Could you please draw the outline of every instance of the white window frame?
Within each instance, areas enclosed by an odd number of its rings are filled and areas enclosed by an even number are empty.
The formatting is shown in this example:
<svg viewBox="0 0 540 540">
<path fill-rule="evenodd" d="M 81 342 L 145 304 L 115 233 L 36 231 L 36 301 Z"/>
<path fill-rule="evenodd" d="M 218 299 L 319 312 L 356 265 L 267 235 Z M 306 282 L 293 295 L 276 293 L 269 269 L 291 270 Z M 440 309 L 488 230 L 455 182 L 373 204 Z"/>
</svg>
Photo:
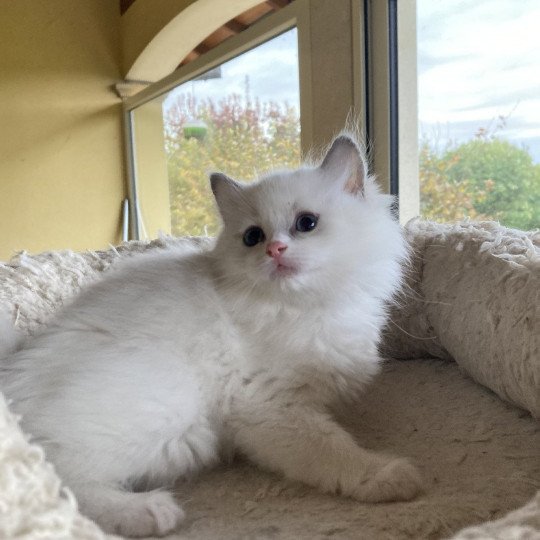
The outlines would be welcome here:
<svg viewBox="0 0 540 540">
<path fill-rule="evenodd" d="M 416 0 L 365 0 L 366 26 L 368 57 L 367 76 L 367 99 L 369 104 L 368 123 L 369 138 L 372 149 L 372 159 L 373 169 L 380 179 L 384 191 L 398 196 L 399 219 L 402 224 L 419 215 L 420 208 L 419 193 L 417 80 L 416 13 Z"/>
<path fill-rule="evenodd" d="M 321 150 L 344 125 L 352 112 L 370 150 L 371 166 L 384 192 L 391 193 L 390 173 L 392 160 L 398 160 L 399 182 L 401 199 L 400 218 L 402 222 L 418 213 L 418 178 L 417 145 L 415 0 L 296 0 L 285 8 L 264 18 L 183 67 L 124 101 L 124 119 L 126 166 L 130 207 L 130 239 L 141 239 L 138 205 L 136 162 L 131 112 L 138 107 L 166 93 L 174 88 L 294 27 L 298 29 L 298 45 L 300 92 L 301 149 L 304 157 L 313 150 Z M 399 121 L 398 148 L 392 148 L 390 104 L 389 4 L 396 3 L 398 21 L 409 21 L 402 27 L 398 25 L 397 46 L 400 66 L 398 83 Z"/>
</svg>

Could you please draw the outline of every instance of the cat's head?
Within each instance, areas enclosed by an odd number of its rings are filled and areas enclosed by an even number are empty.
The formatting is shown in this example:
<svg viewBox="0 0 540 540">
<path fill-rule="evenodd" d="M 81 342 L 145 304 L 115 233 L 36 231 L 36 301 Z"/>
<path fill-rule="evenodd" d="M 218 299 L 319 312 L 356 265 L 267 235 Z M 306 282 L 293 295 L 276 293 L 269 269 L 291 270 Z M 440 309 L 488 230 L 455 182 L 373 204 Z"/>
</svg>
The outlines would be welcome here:
<svg viewBox="0 0 540 540">
<path fill-rule="evenodd" d="M 270 174 L 251 184 L 239 183 L 220 173 L 211 174 L 211 184 L 223 222 L 223 227 L 214 251 L 224 278 L 240 284 L 246 289 L 274 295 L 282 293 L 296 295 L 301 292 L 313 295 L 333 294 L 353 280 L 361 280 L 368 291 L 378 287 L 386 279 L 399 280 L 399 263 L 405 252 L 399 229 L 390 212 L 391 197 L 380 194 L 372 179 L 368 176 L 366 162 L 357 144 L 350 137 L 342 135 L 335 139 L 319 166 Z"/>
</svg>

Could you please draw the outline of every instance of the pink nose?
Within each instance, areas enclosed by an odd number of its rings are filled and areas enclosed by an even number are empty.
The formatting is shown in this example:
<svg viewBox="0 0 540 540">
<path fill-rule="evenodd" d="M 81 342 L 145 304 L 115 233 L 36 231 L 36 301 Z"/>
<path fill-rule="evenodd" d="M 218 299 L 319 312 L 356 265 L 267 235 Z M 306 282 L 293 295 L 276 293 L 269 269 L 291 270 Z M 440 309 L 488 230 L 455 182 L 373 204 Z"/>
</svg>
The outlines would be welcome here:
<svg viewBox="0 0 540 540">
<path fill-rule="evenodd" d="M 266 254 L 273 258 L 279 258 L 287 248 L 286 244 L 280 241 L 273 241 L 268 244 L 266 250 Z"/>
</svg>

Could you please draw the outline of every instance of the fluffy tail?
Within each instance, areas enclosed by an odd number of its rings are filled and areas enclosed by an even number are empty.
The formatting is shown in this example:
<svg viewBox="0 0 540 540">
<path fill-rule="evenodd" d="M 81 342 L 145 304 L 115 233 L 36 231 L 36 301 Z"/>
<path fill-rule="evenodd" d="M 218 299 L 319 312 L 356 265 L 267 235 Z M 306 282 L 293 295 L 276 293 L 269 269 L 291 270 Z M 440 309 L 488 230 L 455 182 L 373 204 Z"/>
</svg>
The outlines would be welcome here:
<svg viewBox="0 0 540 540">
<path fill-rule="evenodd" d="M 6 311 L 0 311 L 0 359 L 5 357 L 17 350 L 23 340 L 23 336 L 16 330 L 11 317 Z"/>
</svg>

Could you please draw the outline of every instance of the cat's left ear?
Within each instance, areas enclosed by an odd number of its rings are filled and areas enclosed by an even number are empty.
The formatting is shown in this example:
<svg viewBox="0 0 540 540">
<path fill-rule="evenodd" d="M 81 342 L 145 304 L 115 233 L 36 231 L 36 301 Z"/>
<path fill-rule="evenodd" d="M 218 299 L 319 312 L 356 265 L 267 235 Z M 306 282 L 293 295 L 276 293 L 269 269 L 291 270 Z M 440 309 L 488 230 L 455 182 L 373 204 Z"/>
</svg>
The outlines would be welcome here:
<svg viewBox="0 0 540 540">
<path fill-rule="evenodd" d="M 340 135 L 334 140 L 323 161 L 320 167 L 322 171 L 336 181 L 341 183 L 345 191 L 354 195 L 358 194 L 362 195 L 364 191 L 364 185 L 367 174 L 367 166 L 363 155 L 360 149 L 354 140 L 349 137 L 344 135 Z"/>
<path fill-rule="evenodd" d="M 211 188 L 222 216 L 229 210 L 231 210 L 235 208 L 241 195 L 241 186 L 231 178 L 222 173 L 212 173 L 210 176 L 210 180 Z"/>
</svg>

